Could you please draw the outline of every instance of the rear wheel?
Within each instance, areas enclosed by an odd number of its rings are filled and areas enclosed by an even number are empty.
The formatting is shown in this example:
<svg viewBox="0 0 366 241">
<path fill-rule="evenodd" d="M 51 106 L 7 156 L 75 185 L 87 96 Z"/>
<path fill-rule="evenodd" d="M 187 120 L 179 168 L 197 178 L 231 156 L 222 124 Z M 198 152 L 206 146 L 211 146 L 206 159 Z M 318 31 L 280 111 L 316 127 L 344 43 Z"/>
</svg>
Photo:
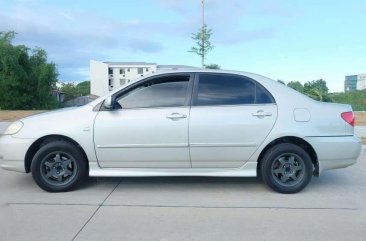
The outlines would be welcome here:
<svg viewBox="0 0 366 241">
<path fill-rule="evenodd" d="M 37 152 L 32 160 L 31 169 L 33 178 L 38 185 L 43 189 L 50 192 L 58 192 L 69 191 L 82 181 L 87 175 L 87 162 L 84 156 L 81 152 L 79 148 L 70 143 L 63 141 L 55 141 L 42 146 Z"/>
<path fill-rule="evenodd" d="M 305 188 L 312 178 L 313 172 L 313 165 L 310 157 L 306 151 L 300 147 L 296 145 L 288 143 L 283 143 L 275 146 L 268 150 L 263 157 L 260 166 L 260 174 L 265 184 L 274 190 L 281 193 L 296 193 Z"/>
</svg>

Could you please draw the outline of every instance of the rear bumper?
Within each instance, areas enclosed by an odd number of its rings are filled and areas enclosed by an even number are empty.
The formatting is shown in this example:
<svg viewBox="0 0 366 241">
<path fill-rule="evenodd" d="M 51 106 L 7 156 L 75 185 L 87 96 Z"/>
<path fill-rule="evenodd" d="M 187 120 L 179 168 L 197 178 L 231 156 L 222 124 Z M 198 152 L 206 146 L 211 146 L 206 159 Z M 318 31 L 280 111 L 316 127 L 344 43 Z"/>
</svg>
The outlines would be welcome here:
<svg viewBox="0 0 366 241">
<path fill-rule="evenodd" d="M 0 167 L 7 170 L 22 172 L 26 172 L 25 167 L 25 161 L 24 163 L 26 153 L 29 148 L 36 139 L 29 139 L 15 138 L 9 135 L 0 135 Z"/>
<path fill-rule="evenodd" d="M 304 138 L 314 149 L 317 155 L 319 164 L 319 173 L 323 172 L 323 171 L 332 169 L 343 168 L 355 164 L 360 154 L 362 145 L 361 144 L 361 140 L 355 136 L 338 136 L 336 137 L 308 137 Z"/>
</svg>

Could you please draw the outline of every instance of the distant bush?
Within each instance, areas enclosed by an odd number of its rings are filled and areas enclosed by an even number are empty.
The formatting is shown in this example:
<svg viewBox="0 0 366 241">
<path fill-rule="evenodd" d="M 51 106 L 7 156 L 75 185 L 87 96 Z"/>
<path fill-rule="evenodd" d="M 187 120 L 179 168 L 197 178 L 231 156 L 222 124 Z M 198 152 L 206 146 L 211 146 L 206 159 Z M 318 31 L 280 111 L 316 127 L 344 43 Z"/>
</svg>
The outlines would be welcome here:
<svg viewBox="0 0 366 241">
<path fill-rule="evenodd" d="M 330 94 L 330 98 L 334 101 L 332 102 L 348 104 L 352 105 L 353 110 L 358 111 L 366 111 L 366 90 L 361 90 L 363 91 L 357 91 L 341 93 L 334 93 Z"/>
</svg>

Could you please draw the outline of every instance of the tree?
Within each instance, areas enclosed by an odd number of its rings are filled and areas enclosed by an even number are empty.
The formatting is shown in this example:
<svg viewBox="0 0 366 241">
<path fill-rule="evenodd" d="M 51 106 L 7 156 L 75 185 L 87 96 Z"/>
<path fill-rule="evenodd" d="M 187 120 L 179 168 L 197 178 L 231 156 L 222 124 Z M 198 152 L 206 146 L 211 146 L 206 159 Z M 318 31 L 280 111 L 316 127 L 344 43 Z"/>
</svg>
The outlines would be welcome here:
<svg viewBox="0 0 366 241">
<path fill-rule="evenodd" d="M 64 94 L 64 101 L 68 101 L 75 98 L 79 96 L 77 92 L 77 90 L 74 84 L 72 83 L 63 83 L 61 88 L 60 89 Z"/>
<path fill-rule="evenodd" d="M 212 29 L 209 29 L 205 23 L 197 32 L 198 33 L 192 33 L 192 39 L 196 41 L 196 46 L 192 47 L 188 52 L 191 52 L 196 54 L 200 56 L 201 57 L 202 67 L 203 69 L 205 66 L 205 59 L 209 51 L 211 51 L 214 47 L 210 41 L 210 40 L 212 33 Z"/>
<path fill-rule="evenodd" d="M 316 80 L 310 81 L 304 84 L 304 90 L 305 92 L 310 90 L 312 89 L 316 89 L 323 93 L 328 93 L 329 90 L 327 86 L 326 81 L 322 79 L 320 79 Z"/>
<path fill-rule="evenodd" d="M 208 69 L 220 69 L 220 66 L 217 64 L 208 64 L 210 65 L 206 65 L 205 68 Z"/>
<path fill-rule="evenodd" d="M 63 83 L 60 89 L 63 93 L 64 91 L 65 96 L 64 100 L 67 101 L 81 96 L 85 96 L 90 94 L 90 81 L 83 81 L 85 82 L 81 82 L 76 85 L 73 83 Z"/>
<path fill-rule="evenodd" d="M 329 90 L 326 84 L 326 81 L 322 79 L 318 79 L 320 80 L 316 80 L 310 81 L 304 84 L 304 88 L 303 90 L 305 94 L 312 98 L 316 100 L 327 102 L 329 102 L 332 100 L 331 99 L 328 92 Z"/>
<path fill-rule="evenodd" d="M 90 95 L 90 81 L 83 81 L 76 85 L 76 89 L 78 94 L 82 96 L 85 96 Z"/>
<path fill-rule="evenodd" d="M 47 53 L 43 50 L 39 48 L 31 49 L 23 45 L 13 45 L 11 41 L 15 38 L 16 33 L 12 31 L 8 32 L 0 32 L 0 109 L 47 109 L 56 108 L 58 104 L 55 98 L 50 95 L 50 90 L 54 87 L 57 80 L 58 73 L 55 64 L 47 62 Z"/>
<path fill-rule="evenodd" d="M 288 83 L 287 86 L 293 89 L 299 91 L 297 92 L 303 93 L 304 89 L 304 86 L 298 81 L 292 81 Z"/>
</svg>

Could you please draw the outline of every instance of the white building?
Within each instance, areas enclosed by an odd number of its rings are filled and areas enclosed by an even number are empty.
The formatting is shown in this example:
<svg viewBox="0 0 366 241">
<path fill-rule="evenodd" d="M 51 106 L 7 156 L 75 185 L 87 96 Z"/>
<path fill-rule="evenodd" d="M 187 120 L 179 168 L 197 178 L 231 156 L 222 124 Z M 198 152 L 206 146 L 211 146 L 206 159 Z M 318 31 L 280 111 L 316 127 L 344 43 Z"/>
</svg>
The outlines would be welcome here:
<svg viewBox="0 0 366 241">
<path fill-rule="evenodd" d="M 358 74 L 357 89 L 358 90 L 362 90 L 366 89 L 366 74 L 360 74 L 359 76 Z"/>
<path fill-rule="evenodd" d="M 180 65 L 157 65 L 156 63 L 134 62 L 103 62 L 92 60 L 90 62 L 90 70 L 91 92 L 92 95 L 101 96 L 113 90 L 130 82 L 132 82 L 141 77 L 160 71 L 175 69 L 188 68 L 193 68 L 195 67 Z"/>
<path fill-rule="evenodd" d="M 90 63 L 90 72 L 91 90 L 91 94 L 94 95 L 101 96 L 113 90 L 142 76 L 156 72 L 158 66 L 154 63 L 134 62 L 102 62 L 91 60 Z"/>
<path fill-rule="evenodd" d="M 349 75 L 345 77 L 345 92 L 353 91 L 358 90 L 362 90 L 366 89 L 366 74 L 360 74 L 358 75 Z"/>
</svg>

